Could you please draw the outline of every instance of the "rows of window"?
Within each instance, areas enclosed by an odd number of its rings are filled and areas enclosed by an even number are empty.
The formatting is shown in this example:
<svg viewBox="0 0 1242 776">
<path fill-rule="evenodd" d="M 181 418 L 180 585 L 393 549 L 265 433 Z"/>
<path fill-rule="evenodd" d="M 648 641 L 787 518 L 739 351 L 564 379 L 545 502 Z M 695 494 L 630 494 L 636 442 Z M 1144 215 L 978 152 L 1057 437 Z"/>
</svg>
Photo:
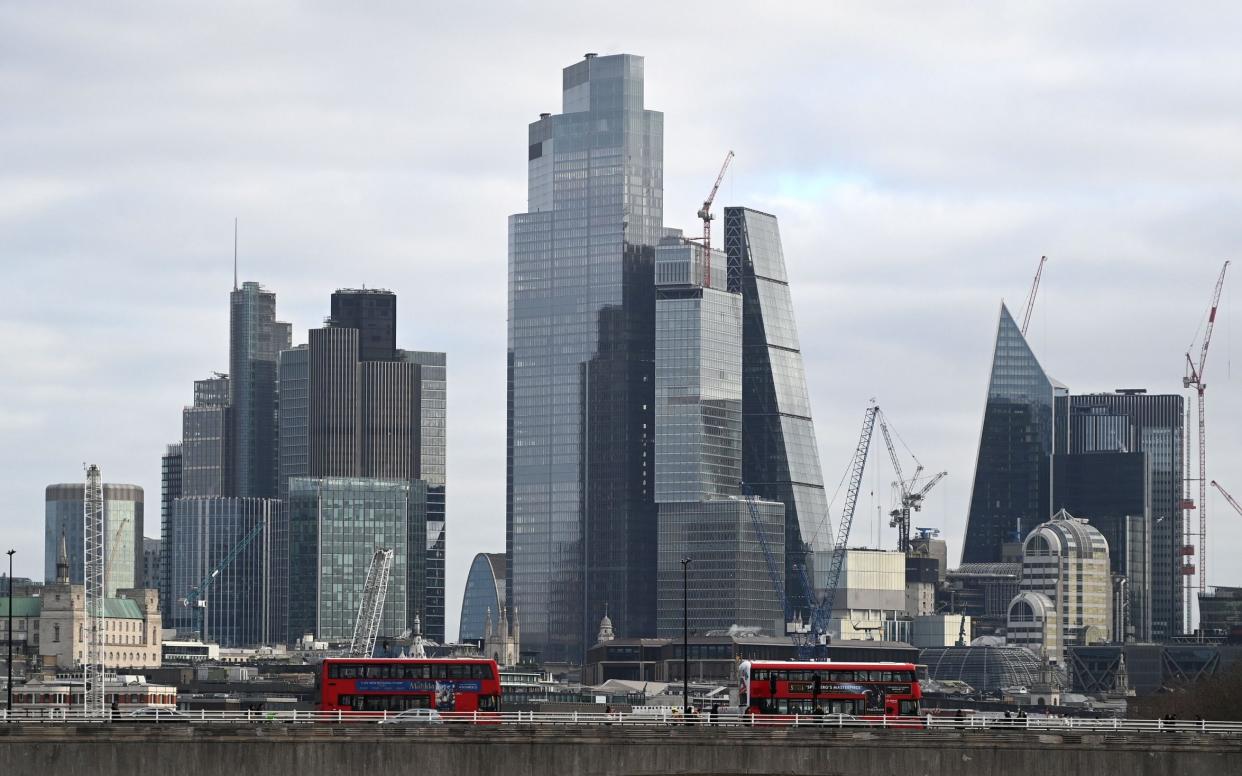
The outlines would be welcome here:
<svg viewBox="0 0 1242 776">
<path fill-rule="evenodd" d="M 394 662 L 372 664 L 336 663 L 329 666 L 329 678 L 341 679 L 496 679 L 491 663 L 410 663 Z"/>
<path fill-rule="evenodd" d="M 757 682 L 768 681 L 774 677 L 777 681 L 812 681 L 817 673 L 822 681 L 841 682 L 915 682 L 914 671 L 872 670 L 844 670 L 838 669 L 828 670 L 800 669 L 785 670 L 756 669 L 751 672 L 752 681 Z"/>
</svg>

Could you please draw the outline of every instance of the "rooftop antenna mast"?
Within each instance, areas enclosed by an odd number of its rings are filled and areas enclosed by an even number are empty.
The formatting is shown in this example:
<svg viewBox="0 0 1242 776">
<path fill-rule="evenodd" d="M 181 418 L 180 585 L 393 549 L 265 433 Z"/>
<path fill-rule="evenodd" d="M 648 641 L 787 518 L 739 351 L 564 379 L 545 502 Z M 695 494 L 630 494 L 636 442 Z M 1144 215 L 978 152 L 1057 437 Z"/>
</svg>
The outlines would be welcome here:
<svg viewBox="0 0 1242 776">
<path fill-rule="evenodd" d="M 234 275 L 234 285 L 233 290 L 238 291 L 238 220 L 235 216 L 234 233 L 234 259 L 233 263 Z"/>
</svg>

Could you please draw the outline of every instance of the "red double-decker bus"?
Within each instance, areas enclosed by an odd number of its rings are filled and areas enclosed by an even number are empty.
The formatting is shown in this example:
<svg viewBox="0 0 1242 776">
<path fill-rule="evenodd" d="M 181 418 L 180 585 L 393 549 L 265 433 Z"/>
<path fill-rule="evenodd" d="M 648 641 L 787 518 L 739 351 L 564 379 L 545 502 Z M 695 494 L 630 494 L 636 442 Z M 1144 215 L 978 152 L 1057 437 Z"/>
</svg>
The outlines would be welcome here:
<svg viewBox="0 0 1242 776">
<path fill-rule="evenodd" d="M 322 661 L 320 709 L 325 711 L 396 712 L 427 707 L 442 712 L 500 712 L 501 686 L 497 663 L 491 659 L 363 658 L 330 658 Z"/>
<path fill-rule="evenodd" d="M 739 703 L 743 713 L 759 715 L 813 715 L 818 713 L 859 717 L 914 717 L 919 715 L 921 692 L 914 664 L 881 662 L 870 663 L 745 661 L 739 665 Z"/>
</svg>

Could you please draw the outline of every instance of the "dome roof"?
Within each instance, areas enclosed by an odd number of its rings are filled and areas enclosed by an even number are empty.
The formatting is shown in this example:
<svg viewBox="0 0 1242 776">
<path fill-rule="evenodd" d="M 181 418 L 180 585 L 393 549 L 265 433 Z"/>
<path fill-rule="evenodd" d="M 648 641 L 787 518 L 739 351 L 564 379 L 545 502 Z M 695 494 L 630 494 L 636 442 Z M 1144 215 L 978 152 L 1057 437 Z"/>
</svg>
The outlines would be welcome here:
<svg viewBox="0 0 1242 776">
<path fill-rule="evenodd" d="M 957 680 L 965 682 L 981 692 L 988 693 L 1012 686 L 1031 686 L 1039 683 L 1041 666 L 1039 658 L 1023 647 L 1015 646 L 970 646 L 937 647 L 924 649 L 920 654 L 920 662 L 927 666 L 929 678 L 937 680 Z"/>
<path fill-rule="evenodd" d="M 1083 519 L 1075 518 L 1062 508 L 1048 521 L 1037 526 L 1026 538 L 1023 543 L 1023 554 L 1070 556 L 1085 558 L 1108 557 L 1108 543 L 1101 532 Z"/>
</svg>

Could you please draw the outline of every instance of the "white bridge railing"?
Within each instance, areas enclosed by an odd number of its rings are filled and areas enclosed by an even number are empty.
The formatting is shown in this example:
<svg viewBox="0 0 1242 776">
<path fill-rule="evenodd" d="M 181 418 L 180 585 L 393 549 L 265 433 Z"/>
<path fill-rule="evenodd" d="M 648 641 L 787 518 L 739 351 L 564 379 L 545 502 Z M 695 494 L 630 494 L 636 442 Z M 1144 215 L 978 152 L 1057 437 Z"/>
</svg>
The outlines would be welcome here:
<svg viewBox="0 0 1242 776">
<path fill-rule="evenodd" d="M 812 729 L 890 729 L 897 732 L 918 730 L 1037 731 L 1065 731 L 1115 733 L 1223 734 L 1242 735 L 1242 722 L 1229 721 L 1097 718 L 1036 716 L 1016 717 L 975 716 L 857 717 L 846 715 L 741 715 L 730 713 L 681 715 L 666 708 L 649 711 L 613 712 L 439 712 L 423 709 L 416 713 L 276 710 L 266 711 L 184 711 L 152 708 L 135 715 L 121 710 L 101 717 L 85 714 L 79 709 L 16 709 L 10 714 L 0 710 L 0 723 L 64 725 L 69 724 L 161 725 L 184 724 L 320 724 L 385 725 L 426 728 L 458 724 L 486 726 L 715 727 L 781 730 L 794 727 Z"/>
</svg>

